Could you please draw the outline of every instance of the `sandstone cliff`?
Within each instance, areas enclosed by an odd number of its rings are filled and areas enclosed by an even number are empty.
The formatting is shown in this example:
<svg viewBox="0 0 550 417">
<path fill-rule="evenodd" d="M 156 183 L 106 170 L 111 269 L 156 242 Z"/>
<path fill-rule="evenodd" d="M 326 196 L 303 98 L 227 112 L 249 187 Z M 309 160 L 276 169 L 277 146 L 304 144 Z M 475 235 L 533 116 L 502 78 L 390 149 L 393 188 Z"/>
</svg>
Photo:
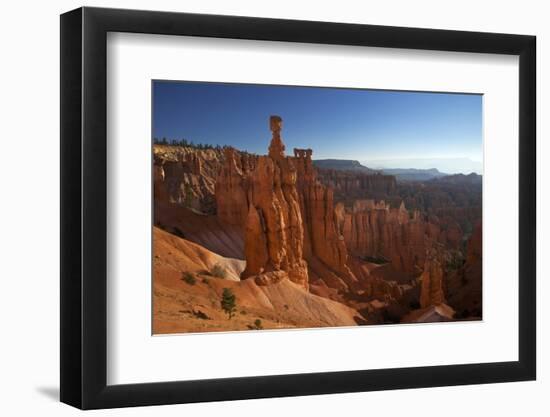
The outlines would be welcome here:
<svg viewBox="0 0 550 417">
<path fill-rule="evenodd" d="M 382 201 L 377 203 L 372 200 L 357 200 L 351 209 L 344 212 L 341 218 L 344 239 L 351 253 L 361 258 L 391 262 L 397 270 L 405 272 L 412 277 L 417 275 L 423 269 L 426 253 L 438 231 L 438 227 L 425 221 L 419 213 L 415 211 L 411 217 L 403 204 L 396 208 L 391 208 Z"/>
<path fill-rule="evenodd" d="M 333 190 L 317 180 L 317 170 L 312 166 L 312 149 L 294 149 L 294 160 L 297 168 L 298 184 L 301 211 L 304 222 L 304 254 L 312 266 L 314 275 L 328 286 L 333 288 L 346 290 L 357 281 L 348 264 L 348 254 L 342 231 L 338 226 L 336 219 L 337 215 L 334 204 Z"/>
<path fill-rule="evenodd" d="M 379 199 L 383 199 L 396 193 L 396 178 L 392 175 L 383 175 L 379 173 L 370 173 L 331 169 L 317 169 L 319 181 L 325 185 L 332 188 L 335 196 L 336 200 L 348 203 L 356 199 L 364 199 L 368 197 Z"/>
<path fill-rule="evenodd" d="M 248 198 L 249 180 L 248 176 L 250 172 L 256 164 L 257 158 L 247 154 L 237 152 L 232 148 L 224 148 L 224 159 L 216 176 L 215 189 L 215 197 L 218 217 L 223 221 L 230 224 L 244 227 L 249 212 L 248 208 L 249 204 Z"/>
<path fill-rule="evenodd" d="M 153 171 L 154 179 L 154 191 L 155 201 L 162 201 L 193 209 L 208 214 L 214 214 L 216 209 L 214 195 L 215 179 L 219 164 L 223 157 L 221 150 L 201 150 L 185 147 L 168 146 L 156 144 L 153 148 L 154 164 Z"/>
</svg>

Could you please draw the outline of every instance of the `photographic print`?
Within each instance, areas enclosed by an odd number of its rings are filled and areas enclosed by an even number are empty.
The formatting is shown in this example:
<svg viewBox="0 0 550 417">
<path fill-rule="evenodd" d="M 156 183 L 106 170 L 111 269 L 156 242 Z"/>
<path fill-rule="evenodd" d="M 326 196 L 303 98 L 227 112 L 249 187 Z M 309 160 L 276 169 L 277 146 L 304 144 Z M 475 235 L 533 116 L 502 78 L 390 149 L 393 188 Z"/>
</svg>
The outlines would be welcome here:
<svg viewBox="0 0 550 417">
<path fill-rule="evenodd" d="M 153 286 L 153 334 L 169 334 L 465 321 L 482 320 L 482 178 L 483 172 L 482 95 L 472 94 L 154 80 L 152 84 L 153 224 L 152 242 Z"/>
</svg>

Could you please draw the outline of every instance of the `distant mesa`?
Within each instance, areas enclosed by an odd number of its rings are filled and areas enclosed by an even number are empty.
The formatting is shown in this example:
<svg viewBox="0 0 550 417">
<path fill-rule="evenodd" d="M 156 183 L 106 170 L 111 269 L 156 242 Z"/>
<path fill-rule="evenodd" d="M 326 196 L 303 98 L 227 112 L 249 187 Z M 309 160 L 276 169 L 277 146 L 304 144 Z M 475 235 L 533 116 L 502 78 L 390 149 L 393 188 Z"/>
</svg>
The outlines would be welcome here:
<svg viewBox="0 0 550 417">
<path fill-rule="evenodd" d="M 334 159 L 318 159 L 313 161 L 313 163 L 316 168 L 323 169 L 343 170 L 358 171 L 372 173 L 379 172 L 362 165 L 358 160 Z"/>
<path fill-rule="evenodd" d="M 443 182 L 448 184 L 465 185 L 469 184 L 474 185 L 482 185 L 482 176 L 475 173 L 471 173 L 467 175 L 463 174 L 447 175 L 449 176 L 439 177 L 432 179 L 433 182 L 439 182 L 439 183 Z"/>
<path fill-rule="evenodd" d="M 440 172 L 438 169 L 434 168 L 428 169 L 406 168 L 389 168 L 373 169 L 361 164 L 358 160 L 336 159 L 319 159 L 312 162 L 317 169 L 323 170 L 346 171 L 351 171 L 356 173 L 360 173 L 374 175 L 380 175 L 393 176 L 398 181 L 404 182 L 413 181 L 426 181 L 447 176 L 448 174 Z"/>
<path fill-rule="evenodd" d="M 387 175 L 394 175 L 398 181 L 426 181 L 447 176 L 449 174 L 441 173 L 438 169 L 434 168 L 428 169 L 404 168 L 385 168 L 381 171 Z"/>
</svg>

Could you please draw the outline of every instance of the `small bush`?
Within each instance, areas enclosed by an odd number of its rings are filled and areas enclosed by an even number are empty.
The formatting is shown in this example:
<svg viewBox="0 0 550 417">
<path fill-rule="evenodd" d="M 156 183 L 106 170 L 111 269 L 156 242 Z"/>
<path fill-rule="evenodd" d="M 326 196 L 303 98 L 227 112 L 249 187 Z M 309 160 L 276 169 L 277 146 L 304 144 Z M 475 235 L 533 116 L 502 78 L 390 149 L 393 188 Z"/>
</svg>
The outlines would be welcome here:
<svg viewBox="0 0 550 417">
<path fill-rule="evenodd" d="M 184 272 L 182 275 L 182 280 L 186 282 L 187 284 L 191 285 L 195 285 L 196 283 L 196 279 L 195 277 L 192 273 L 188 272 Z"/>
<path fill-rule="evenodd" d="M 256 319 L 253 324 L 248 324 L 247 327 L 250 330 L 263 330 L 263 327 L 262 322 L 260 319 Z"/>
<path fill-rule="evenodd" d="M 210 281 L 209 280 L 208 278 L 203 278 L 202 281 L 204 284 L 208 285 Z"/>
<path fill-rule="evenodd" d="M 225 278 L 227 274 L 226 270 L 218 263 L 211 268 L 210 273 L 213 276 L 220 278 Z"/>
<path fill-rule="evenodd" d="M 230 288 L 224 288 L 223 290 L 221 302 L 220 303 L 223 310 L 228 314 L 228 318 L 231 319 L 234 315 L 237 309 L 236 306 L 236 297 Z"/>
</svg>

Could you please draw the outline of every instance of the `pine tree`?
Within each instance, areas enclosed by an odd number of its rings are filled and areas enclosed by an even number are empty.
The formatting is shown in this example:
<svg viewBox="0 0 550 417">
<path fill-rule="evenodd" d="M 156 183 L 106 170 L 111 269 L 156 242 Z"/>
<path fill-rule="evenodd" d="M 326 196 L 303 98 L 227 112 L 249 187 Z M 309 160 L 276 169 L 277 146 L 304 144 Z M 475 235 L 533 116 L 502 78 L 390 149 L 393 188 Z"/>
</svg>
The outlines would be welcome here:
<svg viewBox="0 0 550 417">
<path fill-rule="evenodd" d="M 224 311 L 228 314 L 228 318 L 231 319 L 235 313 L 236 309 L 236 297 L 233 293 L 230 288 L 224 288 L 223 290 L 221 302 L 221 306 Z"/>
</svg>

